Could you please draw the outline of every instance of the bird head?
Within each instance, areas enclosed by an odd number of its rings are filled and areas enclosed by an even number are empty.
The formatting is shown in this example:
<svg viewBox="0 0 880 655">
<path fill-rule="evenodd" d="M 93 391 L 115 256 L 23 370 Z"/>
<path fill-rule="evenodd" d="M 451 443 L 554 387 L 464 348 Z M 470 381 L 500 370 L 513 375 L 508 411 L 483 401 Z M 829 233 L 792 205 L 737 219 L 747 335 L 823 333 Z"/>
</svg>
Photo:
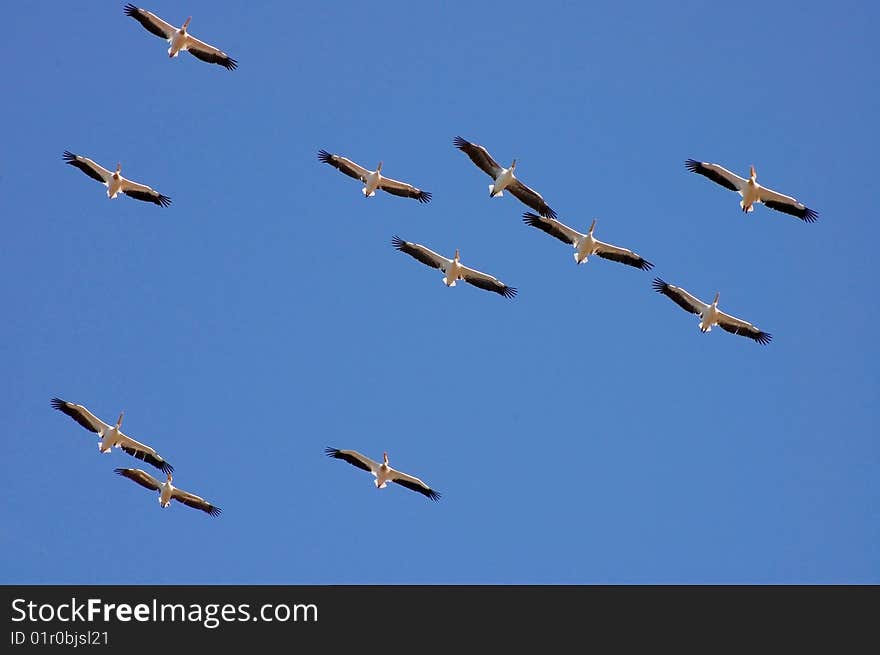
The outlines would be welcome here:
<svg viewBox="0 0 880 655">
<path fill-rule="evenodd" d="M 116 427 L 117 431 L 121 426 L 123 419 L 124 415 L 124 411 L 120 412 L 115 428 Z"/>
<path fill-rule="evenodd" d="M 382 166 L 383 166 L 383 162 L 381 160 L 378 164 L 377 168 L 377 172 L 381 172 Z"/>
<path fill-rule="evenodd" d="M 186 19 L 181 28 L 181 32 L 185 32 L 186 31 L 191 20 L 191 16 Z"/>
<path fill-rule="evenodd" d="M 454 255 L 454 260 L 457 264 L 459 262 L 460 258 L 460 256 L 459 249 L 456 249 Z"/>
<path fill-rule="evenodd" d="M 383 462 L 386 467 L 389 465 L 389 461 L 387 453 L 387 451 L 385 452 L 383 452 Z"/>
<path fill-rule="evenodd" d="M 517 160 L 514 158 L 512 161 L 511 165 L 509 170 L 513 171 L 516 167 Z"/>
<path fill-rule="evenodd" d="M 750 179 L 753 183 L 756 179 L 756 170 L 753 164 L 750 167 Z"/>
<path fill-rule="evenodd" d="M 121 162 L 118 162 L 117 165 L 116 170 L 114 174 L 114 177 L 117 178 L 119 177 L 121 170 Z"/>
<path fill-rule="evenodd" d="M 167 479 L 167 483 L 171 483 L 173 479 L 173 476 L 171 472 L 167 472 L 169 473 L 166 473 Z"/>
<path fill-rule="evenodd" d="M 589 234 L 592 234 L 594 230 L 597 220 L 598 219 L 593 219 L 593 220 L 589 229 Z"/>
<path fill-rule="evenodd" d="M 717 306 L 720 296 L 720 292 L 716 292 L 716 294 L 713 302 L 713 306 Z"/>
</svg>

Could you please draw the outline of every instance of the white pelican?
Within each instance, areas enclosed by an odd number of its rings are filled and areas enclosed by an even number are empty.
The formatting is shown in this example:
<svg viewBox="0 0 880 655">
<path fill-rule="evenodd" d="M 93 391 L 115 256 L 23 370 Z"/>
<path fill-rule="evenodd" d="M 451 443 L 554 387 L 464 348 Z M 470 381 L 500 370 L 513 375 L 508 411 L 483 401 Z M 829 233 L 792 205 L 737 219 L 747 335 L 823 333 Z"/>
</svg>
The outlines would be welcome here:
<svg viewBox="0 0 880 655">
<path fill-rule="evenodd" d="M 224 52 L 215 47 L 197 39 L 186 31 L 192 17 L 188 17 L 179 29 L 171 25 L 150 12 L 129 3 L 124 8 L 124 13 L 138 21 L 146 29 L 153 34 L 168 41 L 170 45 L 168 52 L 169 57 L 177 57 L 180 51 L 187 51 L 198 59 L 209 63 L 218 64 L 229 70 L 234 70 L 237 66 L 237 61 L 231 58 Z"/>
<path fill-rule="evenodd" d="M 108 198 L 115 199 L 119 192 L 141 201 L 151 202 L 165 208 L 171 204 L 171 198 L 160 193 L 148 186 L 131 181 L 121 176 L 121 163 L 117 164 L 116 172 L 112 172 L 102 167 L 90 159 L 65 151 L 63 157 L 66 163 L 79 169 L 92 178 L 106 185 Z"/>
<path fill-rule="evenodd" d="M 682 288 L 667 284 L 664 280 L 658 277 L 653 280 L 653 288 L 658 292 L 668 297 L 685 310 L 700 317 L 699 329 L 703 332 L 710 332 L 713 325 L 717 325 L 728 332 L 747 337 L 761 344 L 766 344 L 771 341 L 772 335 L 762 331 L 750 323 L 720 311 L 717 307 L 720 293 L 716 293 L 714 300 L 711 304 L 707 304 L 696 298 Z"/>
<path fill-rule="evenodd" d="M 691 171 L 702 175 L 722 186 L 739 193 L 742 198 L 740 205 L 744 212 L 752 212 L 754 203 L 759 202 L 770 208 L 796 217 L 808 223 L 816 222 L 818 215 L 816 211 L 807 207 L 794 198 L 784 195 L 758 184 L 756 180 L 756 170 L 754 166 L 750 166 L 750 175 L 748 181 L 717 164 L 697 161 L 689 158 L 685 163 L 686 168 Z"/>
<path fill-rule="evenodd" d="M 453 259 L 446 258 L 420 244 L 405 241 L 394 235 L 391 243 L 396 249 L 409 255 L 429 266 L 440 269 L 445 275 L 442 281 L 448 287 L 455 287 L 457 279 L 486 290 L 495 292 L 507 298 L 513 298 L 517 293 L 517 289 L 506 285 L 494 277 L 460 264 L 459 250 L 455 249 L 455 254 Z"/>
<path fill-rule="evenodd" d="M 590 255 L 594 255 L 644 270 L 650 270 L 654 265 L 632 251 L 597 240 L 592 236 L 597 221 L 594 219 L 587 234 L 583 234 L 563 224 L 557 220 L 540 216 L 526 211 L 523 215 L 523 221 L 528 225 L 535 227 L 560 240 L 575 247 L 574 259 L 577 264 L 585 263 Z"/>
<path fill-rule="evenodd" d="M 543 216 L 555 218 L 557 213 L 549 207 L 541 195 L 527 186 L 515 177 L 516 159 L 513 159 L 510 168 L 504 168 L 495 161 L 484 147 L 467 141 L 458 135 L 453 142 L 455 146 L 467 154 L 476 165 L 493 179 L 493 183 L 489 185 L 489 197 L 495 197 L 502 196 L 504 189 L 508 191 L 522 202 Z"/>
<path fill-rule="evenodd" d="M 417 199 L 421 203 L 426 203 L 430 201 L 432 196 L 431 192 L 423 191 L 409 184 L 383 176 L 381 172 L 383 162 L 379 162 L 375 171 L 371 171 L 342 156 L 329 153 L 323 149 L 318 152 L 319 160 L 336 168 L 343 173 L 364 183 L 362 191 L 365 198 L 375 196 L 375 190 L 380 189 L 393 195 Z"/>
<path fill-rule="evenodd" d="M 378 490 L 386 487 L 387 482 L 395 483 L 422 494 L 432 500 L 437 500 L 441 497 L 440 493 L 432 489 L 420 479 L 396 470 L 390 467 L 387 452 L 383 453 L 383 463 L 379 463 L 354 450 L 343 450 L 327 447 L 324 452 L 330 457 L 343 460 L 359 468 L 372 473 L 375 478 L 374 482 Z"/>
<path fill-rule="evenodd" d="M 173 478 L 170 472 L 166 473 L 167 479 L 165 483 L 161 482 L 143 470 L 134 468 L 114 468 L 116 473 L 129 479 L 148 489 L 160 492 L 159 501 L 161 507 L 167 508 L 171 500 L 176 500 L 186 505 L 203 511 L 212 516 L 218 516 L 222 510 L 200 497 L 173 486 L 172 482 Z"/>
<path fill-rule="evenodd" d="M 173 467 L 152 448 L 129 437 L 120 430 L 124 412 L 121 412 L 115 425 L 110 425 L 102 421 L 95 416 L 84 406 L 65 401 L 54 397 L 51 401 L 51 406 L 69 416 L 86 429 L 99 435 L 100 439 L 98 446 L 101 453 L 109 453 L 114 446 L 119 448 L 130 455 L 160 469 L 167 474 L 173 472 Z"/>
</svg>

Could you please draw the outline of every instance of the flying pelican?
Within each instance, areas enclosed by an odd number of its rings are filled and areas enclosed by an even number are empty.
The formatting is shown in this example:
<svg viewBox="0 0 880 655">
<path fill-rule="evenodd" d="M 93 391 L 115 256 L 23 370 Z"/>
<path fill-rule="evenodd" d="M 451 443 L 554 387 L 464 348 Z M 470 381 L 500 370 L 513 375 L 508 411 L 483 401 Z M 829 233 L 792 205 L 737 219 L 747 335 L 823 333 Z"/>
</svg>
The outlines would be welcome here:
<svg viewBox="0 0 880 655">
<path fill-rule="evenodd" d="M 429 266 L 440 269 L 445 275 L 442 281 L 448 287 L 455 287 L 457 279 L 486 290 L 495 292 L 507 298 L 513 298 L 517 293 L 517 289 L 506 285 L 494 277 L 460 264 L 459 250 L 457 248 L 453 259 L 448 259 L 429 249 L 419 244 L 405 241 L 395 235 L 392 240 L 392 244 L 396 249 L 409 255 Z"/>
<path fill-rule="evenodd" d="M 808 223 L 816 222 L 818 215 L 816 211 L 807 207 L 794 198 L 779 193 L 757 183 L 756 178 L 756 170 L 754 166 L 750 166 L 750 176 L 748 181 L 717 164 L 696 161 L 688 158 L 685 163 L 686 168 L 691 171 L 705 176 L 716 183 L 740 194 L 742 198 L 740 205 L 744 212 L 752 212 L 754 203 L 759 202 L 770 208 L 796 217 Z"/>
<path fill-rule="evenodd" d="M 710 332 L 713 325 L 717 325 L 727 332 L 747 337 L 761 344 L 767 344 L 772 340 L 772 335 L 762 331 L 750 323 L 720 311 L 717 307 L 720 293 L 716 293 L 714 300 L 711 304 L 706 304 L 693 296 L 682 288 L 667 284 L 664 280 L 658 277 L 653 280 L 653 288 L 658 292 L 668 297 L 685 310 L 700 317 L 699 329 L 703 332 Z"/>
<path fill-rule="evenodd" d="M 373 197 L 378 188 L 393 195 L 417 199 L 421 203 L 426 203 L 430 201 L 432 196 L 431 192 L 423 191 L 409 184 L 383 176 L 381 172 L 383 162 L 379 162 L 375 171 L 371 171 L 342 156 L 329 153 L 323 149 L 318 152 L 319 160 L 336 168 L 343 173 L 364 183 L 362 191 L 365 197 Z"/>
<path fill-rule="evenodd" d="M 173 467 L 152 448 L 129 437 L 121 432 L 120 428 L 122 423 L 124 412 L 120 412 L 118 420 L 114 426 L 105 423 L 92 414 L 88 409 L 81 405 L 65 401 L 54 397 L 51 401 L 52 407 L 71 417 L 84 428 L 99 435 L 101 439 L 98 445 L 100 452 L 108 454 L 115 445 L 130 455 L 160 469 L 167 474 L 173 472 Z"/>
<path fill-rule="evenodd" d="M 594 255 L 644 270 L 650 270 L 654 265 L 632 251 L 597 240 L 592 236 L 597 221 L 594 219 L 587 234 L 583 234 L 563 224 L 557 220 L 539 216 L 530 212 L 525 212 L 522 219 L 526 224 L 539 229 L 564 242 L 574 246 L 575 250 L 574 259 L 577 264 L 585 263 L 590 255 Z"/>
<path fill-rule="evenodd" d="M 359 468 L 372 473 L 375 478 L 374 483 L 379 490 L 386 487 L 387 482 L 395 483 L 422 494 L 432 500 L 437 500 L 441 497 L 440 493 L 432 489 L 420 479 L 396 470 L 390 467 L 387 452 L 383 453 L 383 463 L 379 463 L 354 450 L 343 450 L 327 447 L 324 452 L 330 457 L 343 460 Z"/>
<path fill-rule="evenodd" d="M 453 141 L 454 145 L 465 153 L 476 165 L 493 179 L 493 183 L 489 185 L 489 197 L 495 197 L 502 196 L 504 189 L 508 191 L 522 202 L 543 216 L 556 218 L 556 212 L 548 206 L 541 195 L 527 186 L 521 181 L 515 177 L 516 159 L 513 160 L 509 168 L 504 168 L 495 161 L 484 147 L 467 141 L 458 135 Z"/>
<path fill-rule="evenodd" d="M 92 178 L 106 185 L 108 198 L 115 199 L 119 192 L 141 201 L 151 202 L 165 208 L 171 204 L 171 198 L 160 193 L 148 186 L 131 181 L 121 176 L 121 163 L 117 164 L 116 172 L 112 172 L 102 167 L 90 159 L 65 151 L 62 156 L 66 163 L 79 169 Z"/>
<path fill-rule="evenodd" d="M 237 66 L 237 61 L 231 58 L 224 52 L 215 47 L 197 39 L 187 32 L 191 17 L 187 18 L 183 25 L 178 29 L 161 19 L 151 12 L 129 3 L 124 8 L 124 13 L 138 21 L 146 29 L 153 34 L 168 41 L 170 45 L 168 52 L 169 58 L 177 57 L 180 51 L 187 51 L 198 59 L 209 63 L 218 64 L 229 70 L 234 70 Z"/>
<path fill-rule="evenodd" d="M 161 507 L 167 508 L 171 500 L 176 500 L 188 506 L 205 512 L 212 516 L 218 516 L 222 510 L 200 497 L 173 486 L 172 481 L 172 473 L 168 471 L 166 483 L 161 482 L 145 471 L 135 468 L 114 468 L 116 473 L 129 479 L 148 489 L 160 492 L 159 501 Z"/>
</svg>

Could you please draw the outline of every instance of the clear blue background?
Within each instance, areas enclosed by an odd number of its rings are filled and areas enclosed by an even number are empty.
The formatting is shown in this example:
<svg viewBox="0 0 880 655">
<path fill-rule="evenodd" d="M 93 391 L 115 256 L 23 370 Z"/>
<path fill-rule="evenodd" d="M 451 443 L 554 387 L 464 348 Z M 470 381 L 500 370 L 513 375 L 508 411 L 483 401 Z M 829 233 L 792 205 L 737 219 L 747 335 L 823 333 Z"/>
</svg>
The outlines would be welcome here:
<svg viewBox="0 0 880 655">
<path fill-rule="evenodd" d="M 769 2 L 741 7 L 708 3 L 418 3 L 153 1 L 145 7 L 177 26 L 192 14 L 191 32 L 240 60 L 233 73 L 183 54 L 169 61 L 166 44 L 122 13 L 123 2 L 15 3 L 6 8 L 0 169 L 3 427 L 0 582 L 15 583 L 880 583 L 878 457 L 876 122 L 880 105 L 876 3 Z M 488 199 L 488 178 L 450 143 L 456 134 L 481 144 L 541 193 L 567 224 L 582 229 L 598 217 L 597 237 L 635 250 L 657 265 L 650 274 L 596 258 L 576 268 L 571 249 L 522 223 L 516 198 Z M 175 482 L 223 508 L 218 520 L 176 503 L 162 511 L 155 495 L 111 473 L 114 466 L 146 466 L 121 452 L 99 455 L 97 438 L 48 405 L 55 395 L 83 404 L 110 423 L 125 409 L 125 431 L 157 448 L 176 468 Z M 743 216 L 736 195 L 683 168 L 687 157 L 720 163 L 743 175 L 754 163 L 760 181 L 820 211 L 812 226 L 760 206 Z M 655 273 L 707 300 L 720 290 L 722 308 L 775 335 L 767 348 L 717 329 L 701 335 L 696 319 L 650 289 Z M 513 302 L 467 285 L 446 289 L 439 273 L 392 249 L 393 234 L 450 253 L 520 289 Z M 433 192 L 430 205 L 382 194 L 365 201 L 358 183 L 316 160 L 321 147 Z M 123 197 L 109 202 L 104 188 L 61 160 L 68 148 L 173 197 L 168 210 Z M 325 446 L 355 449 L 417 475 L 444 494 L 437 504 L 396 485 L 377 492 L 369 474 L 323 455 Z"/>
</svg>

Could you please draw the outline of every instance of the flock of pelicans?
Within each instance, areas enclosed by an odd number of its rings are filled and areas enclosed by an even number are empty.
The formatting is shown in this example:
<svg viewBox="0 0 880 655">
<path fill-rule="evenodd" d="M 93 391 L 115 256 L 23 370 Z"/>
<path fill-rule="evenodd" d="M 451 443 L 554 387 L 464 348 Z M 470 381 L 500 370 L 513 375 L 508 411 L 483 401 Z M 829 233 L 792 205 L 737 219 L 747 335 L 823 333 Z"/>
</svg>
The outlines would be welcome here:
<svg viewBox="0 0 880 655">
<path fill-rule="evenodd" d="M 523 222 L 573 247 L 576 264 L 584 264 L 592 255 L 647 271 L 653 268 L 653 264 L 631 250 L 598 240 L 593 236 L 596 220 L 584 234 L 562 223 L 541 195 L 522 182 L 516 175 L 516 159 L 505 169 L 482 146 L 456 136 L 452 143 L 467 155 L 473 163 L 490 177 L 489 197 L 500 197 L 507 191 L 531 209 L 523 214 Z M 53 397 L 51 405 L 100 437 L 99 450 L 104 454 L 116 447 L 162 471 L 167 476 L 164 482 L 138 468 L 116 468 L 115 472 L 159 494 L 160 506 L 167 507 L 173 499 L 216 517 L 221 510 L 203 498 L 172 485 L 173 467 L 151 447 L 127 436 L 121 430 L 123 412 L 114 425 L 103 422 L 82 405 Z M 751 167 L 748 179 L 740 177 L 720 165 L 688 159 L 684 164 L 689 171 L 702 175 L 741 196 L 740 205 L 743 212 L 753 212 L 755 203 L 809 222 L 815 222 L 819 214 L 795 199 L 758 184 L 755 167 Z M 728 332 L 747 337 L 761 344 L 768 344 L 773 336 L 750 323 L 718 309 L 719 292 L 709 304 L 658 277 L 653 280 L 653 288 L 689 312 L 699 316 L 699 330 L 707 333 L 716 325 Z M 516 297 L 517 290 L 493 276 L 461 264 L 458 249 L 450 260 L 423 245 L 394 236 L 391 243 L 396 249 L 443 273 L 442 283 L 453 288 L 458 280 L 509 298 Z M 123 12 L 138 21 L 145 29 L 169 42 L 168 56 L 174 58 L 183 50 L 203 61 L 235 70 L 238 62 L 221 50 L 194 37 L 187 32 L 191 17 L 178 29 L 145 9 L 127 3 Z M 318 151 L 318 160 L 363 183 L 362 192 L 366 198 L 373 197 L 377 190 L 427 204 L 433 195 L 408 183 L 383 176 L 381 160 L 375 170 L 370 170 L 345 157 L 322 150 Z M 122 177 L 120 164 L 112 171 L 83 156 L 64 151 L 63 160 L 106 186 L 108 198 L 115 199 L 120 192 L 132 198 L 165 207 L 171 205 L 171 198 L 148 186 Z M 325 448 L 327 456 L 345 461 L 372 474 L 377 488 L 385 488 L 389 481 L 420 493 L 432 500 L 439 500 L 440 494 L 418 478 L 390 467 L 387 452 L 380 463 L 356 451 Z"/>
</svg>

